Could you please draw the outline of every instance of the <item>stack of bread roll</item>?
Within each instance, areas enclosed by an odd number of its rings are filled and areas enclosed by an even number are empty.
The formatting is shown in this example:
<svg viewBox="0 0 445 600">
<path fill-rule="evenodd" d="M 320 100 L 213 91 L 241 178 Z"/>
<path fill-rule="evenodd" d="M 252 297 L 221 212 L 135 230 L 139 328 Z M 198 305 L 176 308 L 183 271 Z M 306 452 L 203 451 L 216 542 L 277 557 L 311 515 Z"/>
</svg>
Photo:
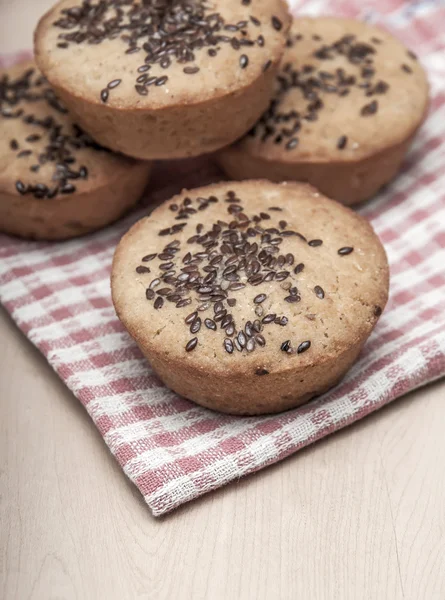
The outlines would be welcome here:
<svg viewBox="0 0 445 600">
<path fill-rule="evenodd" d="M 180 193 L 134 225 L 118 244 L 112 269 L 112 294 L 117 314 L 163 381 L 178 393 L 209 408 L 235 414 L 261 414 L 293 408 L 334 386 L 353 364 L 386 305 L 389 281 L 385 249 L 367 221 L 347 207 L 370 199 L 397 174 L 415 134 L 425 118 L 428 106 L 428 82 L 415 55 L 387 32 L 362 22 L 333 17 L 292 19 L 284 0 L 62 0 L 41 18 L 35 31 L 34 59 L 0 73 L 0 230 L 29 239 L 63 240 L 102 228 L 126 213 L 149 188 L 151 161 L 210 155 L 231 180 Z"/>
</svg>

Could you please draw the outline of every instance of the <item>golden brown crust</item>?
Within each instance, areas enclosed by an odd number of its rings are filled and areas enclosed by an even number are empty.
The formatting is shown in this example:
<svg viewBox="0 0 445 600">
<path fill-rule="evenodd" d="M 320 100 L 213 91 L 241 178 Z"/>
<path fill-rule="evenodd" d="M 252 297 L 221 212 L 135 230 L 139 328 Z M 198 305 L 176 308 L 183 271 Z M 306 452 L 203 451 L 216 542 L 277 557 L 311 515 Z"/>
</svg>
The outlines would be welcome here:
<svg viewBox="0 0 445 600">
<path fill-rule="evenodd" d="M 0 116 L 0 231 L 34 239 L 63 239 L 81 235 L 107 225 L 115 220 L 137 202 L 147 184 L 151 168 L 150 164 L 114 154 L 99 148 L 88 140 L 76 130 L 71 117 L 54 102 L 45 100 L 45 94 L 51 91 L 47 83 L 43 81 L 33 62 L 29 60 L 1 73 L 9 78 L 8 95 L 18 94 L 18 101 L 10 105 L 6 100 L 2 109 L 15 113 L 23 111 L 19 116 L 8 118 Z M 26 89 L 26 97 L 17 90 L 16 81 Z M 25 72 L 30 72 L 28 79 L 24 78 Z M 60 176 L 65 171 L 69 177 Z"/>
<path fill-rule="evenodd" d="M 237 180 L 254 179 L 265 177 L 274 182 L 294 181 L 308 182 L 323 193 L 347 206 L 356 205 L 369 199 L 379 192 L 381 188 L 394 178 L 399 170 L 412 141 L 411 136 L 406 141 L 383 150 L 371 156 L 355 161 L 312 162 L 290 163 L 269 160 L 265 157 L 255 157 L 244 151 L 238 144 L 234 144 L 218 154 L 217 160 L 222 169 L 232 178 Z"/>
<path fill-rule="evenodd" d="M 369 224 L 361 217 L 323 197 L 312 187 L 302 184 L 274 184 L 264 181 L 248 181 L 240 183 L 228 182 L 184 192 L 154 211 L 151 216 L 138 222 L 124 237 L 116 249 L 111 278 L 113 301 L 119 317 L 165 383 L 177 392 L 205 406 L 234 414 L 255 414 L 280 411 L 299 404 L 331 387 L 340 379 L 355 359 L 385 306 L 388 292 L 388 268 L 384 250 Z M 319 234 L 323 241 L 321 247 L 313 246 L 294 236 L 284 236 L 279 249 L 283 256 L 292 253 L 295 259 L 291 274 L 285 281 L 266 282 L 228 293 L 238 302 L 230 311 L 236 326 L 234 338 L 247 320 L 254 321 L 272 313 L 289 318 L 285 326 L 273 324 L 261 325 L 266 346 L 256 345 L 254 351 L 228 353 L 223 345 L 225 337 L 219 326 L 215 332 L 204 327 L 204 318 L 213 318 L 213 308 L 199 313 L 202 323 L 196 348 L 188 353 L 184 347 L 193 336 L 183 321 L 199 305 L 197 292 L 189 292 L 192 303 L 180 309 L 166 300 L 161 309 L 154 310 L 153 301 L 145 299 L 145 290 L 158 274 L 156 259 L 141 263 L 142 255 L 161 251 L 165 244 L 177 239 L 181 245 L 174 269 L 177 277 L 186 263 L 180 262 L 186 251 L 196 252 L 200 247 L 186 241 L 194 232 L 196 223 L 205 223 L 204 232 L 216 219 L 223 219 L 229 205 L 223 201 L 230 189 L 240 196 L 245 214 L 268 212 L 267 228 L 284 219 L 289 230 L 297 230 L 313 240 Z M 170 236 L 158 236 L 159 231 L 171 223 L 178 223 L 169 207 L 190 197 L 193 209 L 197 197 L 205 198 L 210 195 L 219 198 L 211 207 L 189 218 L 183 232 Z M 299 288 L 300 302 L 283 301 L 289 292 L 283 289 L 288 283 Z M 253 298 L 263 293 L 267 296 L 262 303 L 263 314 L 258 318 Z M 350 255 L 341 256 L 336 252 L 343 246 L 355 248 Z M 295 351 L 304 341 L 311 341 L 311 347 L 300 354 Z M 279 349 L 286 340 L 291 340 L 291 354 Z M 295 275 L 293 271 L 298 260 L 305 264 L 304 270 Z M 323 299 L 314 293 L 317 283 L 325 290 Z M 146 265 L 151 273 L 135 272 L 136 267 Z M 280 212 L 267 210 L 277 204 L 284 209 Z M 258 238 L 248 238 L 252 242 L 260 242 Z M 246 277 L 240 271 L 242 283 Z"/>
<path fill-rule="evenodd" d="M 246 21 L 245 34 L 246 38 L 255 40 L 262 35 L 266 41 L 264 45 L 243 46 L 236 50 L 226 43 L 217 44 L 218 55 L 210 58 L 207 47 L 196 50 L 194 62 L 186 64 L 173 61 L 165 70 L 157 64 L 150 65 L 150 77 L 168 77 L 167 82 L 159 87 L 152 85 L 143 97 L 134 91 L 139 66 L 144 63 L 145 53 L 125 54 L 126 45 L 119 39 L 107 40 L 99 44 L 75 44 L 63 49 L 57 48 L 61 30 L 53 26 L 62 9 L 73 5 L 67 0 L 62 0 L 42 18 L 35 32 L 35 53 L 38 64 L 60 96 L 81 125 L 96 139 L 105 146 L 137 158 L 177 158 L 208 153 L 232 142 L 247 131 L 267 106 L 272 92 L 272 83 L 283 51 L 290 18 L 284 0 L 261 0 L 253 7 L 246 6 L 237 0 L 209 3 L 206 14 L 219 11 L 227 23 Z M 106 102 L 101 102 L 101 90 L 106 89 L 109 81 L 119 78 L 120 84 L 110 92 Z M 182 71 L 190 64 L 201 70 L 189 76 Z M 279 31 L 270 25 L 272 16 L 278 18 L 281 24 Z M 249 18 L 252 14 L 260 17 L 260 25 L 254 25 Z M 244 53 L 248 60 L 248 66 L 241 69 L 240 62 Z M 234 36 L 234 32 L 226 31 L 227 36 Z M 265 73 L 263 67 L 270 62 Z"/>
<path fill-rule="evenodd" d="M 251 128 L 270 101 L 270 91 L 278 66 L 278 59 L 272 65 L 268 72 L 247 87 L 222 97 L 189 106 L 184 105 L 153 110 L 145 109 L 118 109 L 108 106 L 104 106 L 75 98 L 53 79 L 52 85 L 75 118 L 91 136 L 108 148 L 139 159 L 168 159 L 193 157 L 212 152 L 233 142 Z"/>
<path fill-rule="evenodd" d="M 60 196 L 50 199 L 41 199 L 0 191 L 0 230 L 6 233 L 29 239 L 42 240 L 62 240 L 80 236 L 102 228 L 114 222 L 134 206 L 143 193 L 149 179 L 151 167 L 149 163 L 136 162 L 126 167 L 125 172 L 112 176 L 100 187 L 67 196 Z"/>
<path fill-rule="evenodd" d="M 265 176 L 274 181 L 291 180 L 308 181 L 333 198 L 350 205 L 366 200 L 373 195 L 396 174 L 416 132 L 426 117 L 428 106 L 428 84 L 424 71 L 412 53 L 385 31 L 357 21 L 327 17 L 317 19 L 303 18 L 295 20 L 290 33 L 291 46 L 285 51 L 275 97 L 276 106 L 260 120 L 255 129 L 255 135 L 248 135 L 219 153 L 217 160 L 230 177 L 238 179 Z M 339 43 L 347 35 L 355 36 L 352 41 Z M 341 48 L 340 52 L 335 51 L 335 45 Z"/>
<path fill-rule="evenodd" d="M 175 356 L 166 360 L 140 346 L 151 365 L 162 381 L 171 389 L 205 407 L 225 413 L 239 415 L 256 415 L 281 412 L 299 406 L 324 393 L 339 383 L 359 355 L 363 345 L 360 340 L 335 358 L 298 369 L 270 372 L 262 376 L 254 376 L 250 370 L 243 372 L 233 372 L 228 368 L 224 374 L 220 374 L 216 377 L 205 368 L 188 364 Z"/>
</svg>

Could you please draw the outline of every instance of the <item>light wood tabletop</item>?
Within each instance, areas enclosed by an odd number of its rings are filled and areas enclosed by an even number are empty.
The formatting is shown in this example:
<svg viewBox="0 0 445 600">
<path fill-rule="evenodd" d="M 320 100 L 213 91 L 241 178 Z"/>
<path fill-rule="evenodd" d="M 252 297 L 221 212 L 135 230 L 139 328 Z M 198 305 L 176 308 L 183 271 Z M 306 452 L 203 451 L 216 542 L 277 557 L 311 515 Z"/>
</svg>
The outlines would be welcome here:
<svg viewBox="0 0 445 600">
<path fill-rule="evenodd" d="M 0 308 L 0 599 L 27 599 L 205 599 L 388 599 L 443 600 L 445 596 L 445 471 L 441 457 L 445 457 L 445 380 L 418 390 L 368 418 L 300 452 L 285 461 L 194 502 L 161 519 L 154 519 L 137 491 L 124 476 L 79 402 L 61 383 L 43 359 Z M 0 0 L 0 53 L 30 47 L 33 24 L 51 3 L 47 1 Z"/>
</svg>

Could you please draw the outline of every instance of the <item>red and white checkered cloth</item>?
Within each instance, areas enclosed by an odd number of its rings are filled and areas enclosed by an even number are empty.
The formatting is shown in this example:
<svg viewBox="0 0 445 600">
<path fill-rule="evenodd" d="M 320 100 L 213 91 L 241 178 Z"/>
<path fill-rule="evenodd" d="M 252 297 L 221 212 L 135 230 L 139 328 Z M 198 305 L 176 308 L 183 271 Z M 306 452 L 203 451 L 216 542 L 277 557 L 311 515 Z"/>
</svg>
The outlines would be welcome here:
<svg viewBox="0 0 445 600">
<path fill-rule="evenodd" d="M 400 177 L 383 193 L 360 211 L 372 221 L 388 252 L 392 277 L 390 302 L 358 362 L 337 388 L 303 407 L 280 415 L 256 418 L 231 417 L 214 413 L 176 396 L 162 385 L 116 317 L 110 300 L 109 275 L 114 246 L 130 225 L 148 211 L 143 208 L 110 228 L 82 239 L 56 244 L 26 242 L 0 235 L 0 300 L 29 339 L 41 350 L 57 373 L 80 400 L 122 468 L 140 490 L 154 515 L 160 515 L 198 496 L 280 460 L 312 442 L 363 417 L 405 393 L 445 374 L 445 33 L 445 4 L 440 1 L 379 1 L 370 3 L 315 0 L 293 3 L 296 10 L 311 14 L 336 14 L 360 16 L 385 25 L 417 52 L 428 71 L 432 88 L 432 104 L 428 121 L 417 137 Z M 185 187 L 191 187 L 222 178 L 210 162 L 186 161 L 179 163 L 158 165 L 148 202 L 157 203 Z"/>
</svg>

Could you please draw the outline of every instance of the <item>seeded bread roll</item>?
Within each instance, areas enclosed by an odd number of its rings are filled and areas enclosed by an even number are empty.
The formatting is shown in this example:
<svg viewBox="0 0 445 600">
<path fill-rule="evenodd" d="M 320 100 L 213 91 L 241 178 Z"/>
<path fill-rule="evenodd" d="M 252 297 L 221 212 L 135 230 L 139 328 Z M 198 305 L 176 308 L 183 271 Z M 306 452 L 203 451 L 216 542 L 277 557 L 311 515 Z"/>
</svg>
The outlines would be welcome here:
<svg viewBox="0 0 445 600">
<path fill-rule="evenodd" d="M 428 106 L 428 85 L 425 73 L 413 54 L 389 34 L 375 27 L 353 20 L 328 17 L 295 19 L 292 27 L 276 84 L 275 96 L 269 108 L 248 135 L 219 154 L 218 161 L 231 178 L 240 179 L 266 177 L 274 181 L 291 180 L 307 181 L 329 196 L 347 205 L 352 205 L 370 198 L 397 173 L 415 133 L 425 119 Z"/>
<path fill-rule="evenodd" d="M 268 106 L 273 90 L 273 83 L 280 59 L 283 53 L 290 19 L 284 0 L 164 0 L 145 2 L 121 0 L 92 0 L 87 2 L 62 0 L 42 18 L 35 33 L 35 54 L 40 68 L 78 121 L 97 141 L 114 150 L 142 159 L 190 157 L 213 151 L 231 143 L 248 131 Z"/>
<path fill-rule="evenodd" d="M 384 249 L 367 221 L 341 205 L 328 199 L 307 184 L 290 183 L 276 184 L 264 180 L 223 183 L 183 192 L 134 225 L 118 245 L 114 258 L 111 281 L 113 301 L 118 316 L 165 384 L 179 394 L 204 406 L 227 413 L 249 415 L 278 412 L 297 406 L 326 391 L 340 380 L 355 360 L 386 304 L 388 292 L 388 267 Z"/>
<path fill-rule="evenodd" d="M 26 62 L 0 73 L 0 231 L 28 238 L 54 240 L 74 237 L 102 227 L 115 220 L 138 200 L 148 181 L 150 164 L 114 154 L 100 147 L 76 125 L 32 62 Z"/>
</svg>

